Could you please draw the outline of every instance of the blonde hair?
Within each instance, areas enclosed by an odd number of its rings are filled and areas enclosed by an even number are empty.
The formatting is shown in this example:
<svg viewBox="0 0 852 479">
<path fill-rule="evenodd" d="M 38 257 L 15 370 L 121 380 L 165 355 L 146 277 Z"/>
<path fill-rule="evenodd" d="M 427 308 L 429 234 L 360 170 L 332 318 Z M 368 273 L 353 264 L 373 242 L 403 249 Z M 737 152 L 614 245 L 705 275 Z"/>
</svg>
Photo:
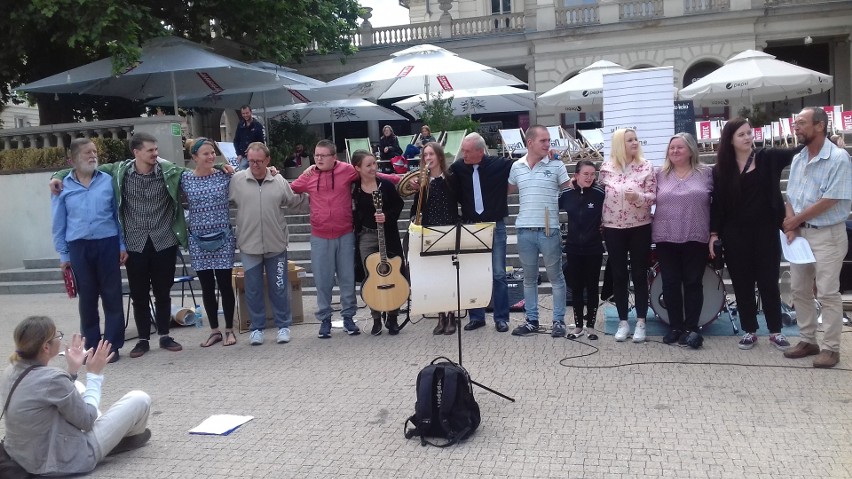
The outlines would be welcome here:
<svg viewBox="0 0 852 479">
<path fill-rule="evenodd" d="M 21 321 L 16 327 L 13 333 L 13 337 L 15 344 L 15 350 L 9 358 L 10 362 L 14 363 L 22 359 L 31 360 L 37 357 L 43 345 L 54 338 L 56 333 L 56 326 L 51 318 L 44 316 L 30 316 Z"/>
<path fill-rule="evenodd" d="M 638 146 L 637 154 L 635 158 L 628 158 L 625 136 L 629 131 L 636 135 L 636 131 L 631 128 L 626 128 L 624 129 L 618 129 L 612 134 L 610 154 L 610 159 L 615 166 L 620 170 L 623 171 L 625 167 L 637 159 L 641 162 L 645 161 L 641 145 Z"/>
<path fill-rule="evenodd" d="M 690 166 L 692 170 L 699 170 L 700 167 L 699 154 L 697 143 L 694 137 L 690 133 L 680 132 L 672 136 L 669 141 L 666 151 L 666 155 L 662 169 L 663 173 L 667 175 L 674 169 L 668 154 L 668 148 L 675 139 L 681 139 L 686 145 L 690 153 Z"/>
</svg>

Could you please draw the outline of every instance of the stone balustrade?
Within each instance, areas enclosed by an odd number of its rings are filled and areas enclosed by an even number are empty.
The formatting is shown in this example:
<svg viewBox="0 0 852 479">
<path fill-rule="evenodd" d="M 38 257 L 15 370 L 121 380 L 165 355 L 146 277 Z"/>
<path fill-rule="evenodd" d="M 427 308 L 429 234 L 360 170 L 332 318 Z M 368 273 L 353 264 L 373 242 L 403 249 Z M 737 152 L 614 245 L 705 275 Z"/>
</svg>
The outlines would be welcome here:
<svg viewBox="0 0 852 479">
<path fill-rule="evenodd" d="M 560 7 L 555 9 L 556 19 L 556 28 L 568 28 L 596 24 L 600 23 L 599 8 L 596 4 L 577 7 Z"/>
<path fill-rule="evenodd" d="M 73 138 L 83 137 L 90 138 L 98 137 L 103 138 L 126 138 L 130 136 L 135 128 L 140 125 L 171 124 L 181 119 L 173 116 L 155 116 L 80 123 L 70 123 L 11 129 L 0 129 L 0 150 L 6 150 L 28 148 L 59 147 L 65 148 Z"/>
<path fill-rule="evenodd" d="M 646 20 L 663 17 L 664 15 L 663 0 L 634 0 L 632 1 L 624 1 L 619 4 L 619 20 L 623 21 Z"/>
<path fill-rule="evenodd" d="M 730 9 L 730 0 L 684 0 L 684 14 L 697 14 L 717 12 L 726 11 Z"/>
<path fill-rule="evenodd" d="M 525 13 L 511 13 L 505 14 L 469 18 L 457 19 L 452 20 L 452 33 L 453 37 L 464 37 L 477 35 L 498 33 L 502 34 L 514 32 L 523 32 L 525 28 Z"/>
</svg>

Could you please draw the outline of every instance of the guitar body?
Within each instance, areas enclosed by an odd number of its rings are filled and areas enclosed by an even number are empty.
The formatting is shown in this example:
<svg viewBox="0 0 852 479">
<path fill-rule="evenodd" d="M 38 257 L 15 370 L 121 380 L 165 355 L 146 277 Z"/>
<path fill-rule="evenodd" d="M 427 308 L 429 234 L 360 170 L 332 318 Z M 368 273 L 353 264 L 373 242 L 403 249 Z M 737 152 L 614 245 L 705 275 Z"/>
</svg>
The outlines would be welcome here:
<svg viewBox="0 0 852 479">
<path fill-rule="evenodd" d="M 383 263 L 381 253 L 377 252 L 368 256 L 365 261 L 365 269 L 367 276 L 362 286 L 361 293 L 362 298 L 369 307 L 376 311 L 387 312 L 397 310 L 407 302 L 410 292 L 410 285 L 402 273 L 402 259 L 398 257 L 387 258 Z"/>
</svg>

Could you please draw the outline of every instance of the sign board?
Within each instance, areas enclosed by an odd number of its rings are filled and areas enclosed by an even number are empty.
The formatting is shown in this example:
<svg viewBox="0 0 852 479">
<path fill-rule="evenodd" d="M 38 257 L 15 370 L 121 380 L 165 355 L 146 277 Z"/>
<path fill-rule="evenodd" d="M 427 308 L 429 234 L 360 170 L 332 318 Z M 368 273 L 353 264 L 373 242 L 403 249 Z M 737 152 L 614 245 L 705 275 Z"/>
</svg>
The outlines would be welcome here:
<svg viewBox="0 0 852 479">
<path fill-rule="evenodd" d="M 695 121 L 694 106 L 692 100 L 682 100 L 678 101 L 674 101 L 674 111 L 675 133 L 689 133 L 694 137 L 696 137 Z"/>
<path fill-rule="evenodd" d="M 662 166 L 670 138 L 674 132 L 674 79 L 672 66 L 633 70 L 623 72 L 605 73 L 603 77 L 604 158 L 608 158 L 612 134 L 616 130 L 622 128 L 635 128 L 646 159 L 658 167 Z"/>
<path fill-rule="evenodd" d="M 173 136 L 178 136 L 179 138 L 182 134 L 181 129 L 181 125 L 178 123 L 171 123 L 171 132 Z"/>
</svg>

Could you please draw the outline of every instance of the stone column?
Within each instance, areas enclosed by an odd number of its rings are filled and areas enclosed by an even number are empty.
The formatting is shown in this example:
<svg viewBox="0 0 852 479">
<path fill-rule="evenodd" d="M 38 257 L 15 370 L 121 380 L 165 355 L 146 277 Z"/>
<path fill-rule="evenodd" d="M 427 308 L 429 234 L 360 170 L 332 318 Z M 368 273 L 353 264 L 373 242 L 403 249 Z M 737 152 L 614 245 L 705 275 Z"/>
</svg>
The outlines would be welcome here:
<svg viewBox="0 0 852 479">
<path fill-rule="evenodd" d="M 452 37 L 452 18 L 449 12 L 452 8 L 452 0 L 439 0 L 439 7 L 442 12 L 442 14 L 439 20 L 440 38 L 444 39 L 448 39 Z"/>
<path fill-rule="evenodd" d="M 600 24 L 617 23 L 620 21 L 619 16 L 619 4 L 617 0 L 599 0 L 599 18 Z"/>
<path fill-rule="evenodd" d="M 684 0 L 663 0 L 663 11 L 666 17 L 679 17 L 683 16 L 684 12 Z"/>
<path fill-rule="evenodd" d="M 833 105 L 843 105 L 843 109 L 847 111 L 852 110 L 852 34 L 845 38 L 839 39 L 831 43 L 831 53 L 833 57 L 834 69 L 834 84 L 832 90 Z"/>
<path fill-rule="evenodd" d="M 556 21 L 555 4 L 554 0 L 537 0 L 535 11 L 535 30 L 541 32 L 554 30 L 556 26 Z M 526 12 L 525 15 L 529 16 Z"/>
<path fill-rule="evenodd" d="M 360 16 L 363 20 L 360 28 L 361 46 L 365 47 L 373 45 L 373 28 L 369 20 L 372 16 L 372 7 L 362 7 L 363 12 Z"/>
<path fill-rule="evenodd" d="M 56 146 L 60 148 L 65 148 L 64 139 L 65 133 L 54 133 L 54 137 L 56 138 Z"/>
</svg>

